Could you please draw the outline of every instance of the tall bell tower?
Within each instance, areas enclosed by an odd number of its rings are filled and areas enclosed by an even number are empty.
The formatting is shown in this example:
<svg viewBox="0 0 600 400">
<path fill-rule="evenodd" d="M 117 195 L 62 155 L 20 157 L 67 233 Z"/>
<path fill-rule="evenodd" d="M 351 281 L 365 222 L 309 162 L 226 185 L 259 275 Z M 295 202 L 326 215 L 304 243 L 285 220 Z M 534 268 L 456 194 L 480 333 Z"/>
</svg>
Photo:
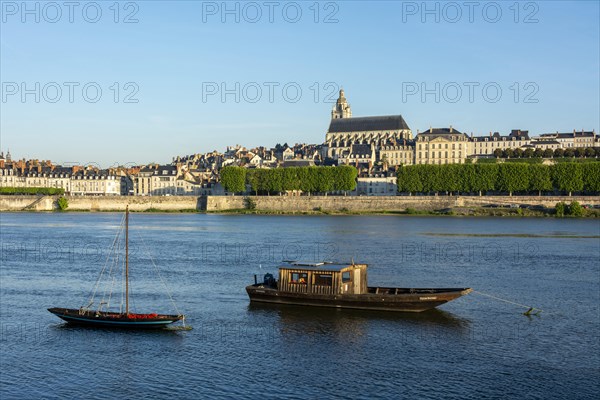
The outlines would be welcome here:
<svg viewBox="0 0 600 400">
<path fill-rule="evenodd" d="M 344 90 L 342 88 L 339 93 L 339 97 L 337 100 L 336 104 L 333 108 L 331 114 L 331 118 L 333 119 L 346 118 L 350 118 L 352 115 L 351 108 L 346 99 L 344 94 Z"/>
</svg>

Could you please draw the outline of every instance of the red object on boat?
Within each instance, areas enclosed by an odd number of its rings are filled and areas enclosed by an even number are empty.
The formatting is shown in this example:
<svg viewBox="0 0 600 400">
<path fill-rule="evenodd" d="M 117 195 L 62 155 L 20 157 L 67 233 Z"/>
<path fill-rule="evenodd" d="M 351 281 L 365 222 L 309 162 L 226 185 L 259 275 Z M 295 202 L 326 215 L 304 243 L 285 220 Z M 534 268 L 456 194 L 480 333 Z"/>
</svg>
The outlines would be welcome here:
<svg viewBox="0 0 600 400">
<path fill-rule="evenodd" d="M 133 314 L 129 313 L 131 314 L 127 314 L 127 317 L 131 319 L 148 319 L 157 318 L 158 316 L 158 314 L 157 313 L 145 314 Z"/>
</svg>

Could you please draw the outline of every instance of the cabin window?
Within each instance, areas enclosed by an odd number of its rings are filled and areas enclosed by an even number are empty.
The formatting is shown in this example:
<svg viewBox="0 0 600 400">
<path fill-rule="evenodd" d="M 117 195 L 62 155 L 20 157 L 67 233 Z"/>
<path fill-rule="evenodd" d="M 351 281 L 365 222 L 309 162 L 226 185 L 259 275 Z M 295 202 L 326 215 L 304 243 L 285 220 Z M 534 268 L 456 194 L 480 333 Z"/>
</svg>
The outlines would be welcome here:
<svg viewBox="0 0 600 400">
<path fill-rule="evenodd" d="M 342 281 L 343 283 L 350 282 L 352 280 L 351 277 L 351 272 L 349 271 L 347 271 L 342 273 Z"/>
<path fill-rule="evenodd" d="M 294 272 L 290 274 L 290 283 L 297 284 L 302 284 L 306 285 L 307 284 L 308 274 L 306 273 L 300 273 Z"/>
<path fill-rule="evenodd" d="M 332 275 L 330 274 L 314 274 L 314 283 L 315 285 L 324 286 L 332 286 Z"/>
</svg>

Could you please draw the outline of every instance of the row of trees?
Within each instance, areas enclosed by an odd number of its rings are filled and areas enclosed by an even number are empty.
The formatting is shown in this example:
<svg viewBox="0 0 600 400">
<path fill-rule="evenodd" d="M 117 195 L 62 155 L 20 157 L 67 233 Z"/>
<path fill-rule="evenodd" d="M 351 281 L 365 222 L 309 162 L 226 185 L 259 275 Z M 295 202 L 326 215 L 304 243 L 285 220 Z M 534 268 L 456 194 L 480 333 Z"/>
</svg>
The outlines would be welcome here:
<svg viewBox="0 0 600 400">
<path fill-rule="evenodd" d="M 400 167 L 397 171 L 397 177 L 398 191 L 406 193 L 457 192 L 469 193 L 502 192 L 512 195 L 513 192 L 537 192 L 537 193 L 557 191 L 570 193 L 575 192 L 600 193 L 600 162 L 581 163 L 565 162 L 550 166 L 539 164 L 517 163 L 491 164 L 460 164 L 438 165 L 416 165 Z"/>
<path fill-rule="evenodd" d="M 564 158 L 562 157 L 573 158 L 575 157 L 580 158 L 596 158 L 600 157 L 600 147 L 593 148 L 590 147 L 586 148 L 569 148 L 565 149 L 559 148 L 554 150 L 550 149 L 543 150 L 539 148 L 536 149 L 528 148 L 524 150 L 519 148 L 515 149 L 496 149 L 493 154 L 497 158 L 507 158 L 511 159 L 518 158 Z"/>
<path fill-rule="evenodd" d="M 306 193 L 323 193 L 355 190 L 357 174 L 356 168 L 349 166 L 325 167 L 296 167 L 265 169 L 251 169 L 229 166 L 221 169 L 221 182 L 226 191 L 235 193 L 246 192 L 246 184 L 250 185 L 252 191 L 259 194 L 277 193 L 294 190 L 300 190 Z"/>
<path fill-rule="evenodd" d="M 64 195 L 64 188 L 34 187 L 0 187 L 0 195 Z"/>
</svg>

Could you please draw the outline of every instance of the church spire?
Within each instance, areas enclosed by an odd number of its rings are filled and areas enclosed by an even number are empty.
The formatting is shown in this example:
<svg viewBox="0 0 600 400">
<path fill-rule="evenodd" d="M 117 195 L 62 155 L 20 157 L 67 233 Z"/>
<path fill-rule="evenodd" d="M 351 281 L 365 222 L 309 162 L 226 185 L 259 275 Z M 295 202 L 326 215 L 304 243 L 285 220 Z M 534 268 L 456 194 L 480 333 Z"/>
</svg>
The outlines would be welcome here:
<svg viewBox="0 0 600 400">
<path fill-rule="evenodd" d="M 350 118 L 352 115 L 351 108 L 346 99 L 343 88 L 339 92 L 339 97 L 335 105 L 332 110 L 331 115 L 331 119 L 346 118 Z"/>
</svg>

